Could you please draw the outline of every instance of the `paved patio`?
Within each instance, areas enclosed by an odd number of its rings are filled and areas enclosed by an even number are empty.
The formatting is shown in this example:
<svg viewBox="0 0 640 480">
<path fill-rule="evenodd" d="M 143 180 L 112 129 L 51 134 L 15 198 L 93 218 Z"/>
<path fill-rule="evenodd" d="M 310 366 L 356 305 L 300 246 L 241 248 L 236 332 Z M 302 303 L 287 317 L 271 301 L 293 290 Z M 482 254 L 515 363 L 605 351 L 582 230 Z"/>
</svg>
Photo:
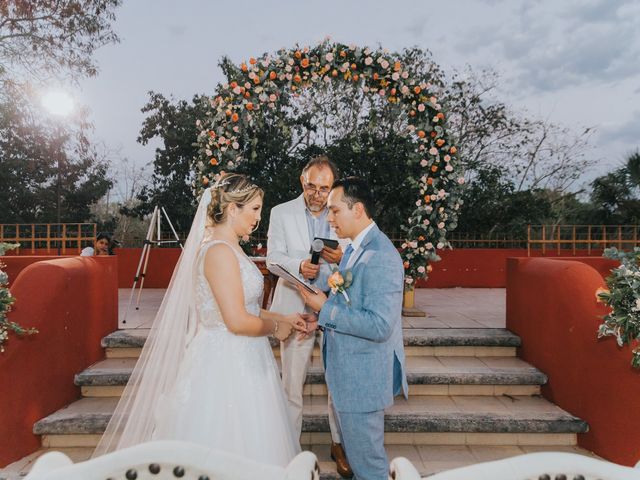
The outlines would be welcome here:
<svg viewBox="0 0 640 480">
<path fill-rule="evenodd" d="M 505 289 L 479 288 L 460 288 L 430 289 L 417 289 L 415 293 L 415 301 L 416 307 L 426 312 L 426 317 L 405 317 L 403 321 L 405 329 L 416 328 L 505 328 Z M 130 308 L 131 289 L 119 289 L 119 328 L 149 328 L 164 296 L 165 289 L 143 289 L 138 306 L 137 299 L 138 291 L 135 292 Z"/>
</svg>

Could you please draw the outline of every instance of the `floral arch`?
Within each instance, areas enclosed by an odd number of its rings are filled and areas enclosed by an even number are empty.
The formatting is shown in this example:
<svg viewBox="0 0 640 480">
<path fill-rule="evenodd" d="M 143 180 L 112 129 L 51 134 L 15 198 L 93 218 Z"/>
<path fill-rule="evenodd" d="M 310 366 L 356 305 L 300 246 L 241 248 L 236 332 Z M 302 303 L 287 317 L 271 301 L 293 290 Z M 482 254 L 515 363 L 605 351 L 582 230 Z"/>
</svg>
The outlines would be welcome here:
<svg viewBox="0 0 640 480">
<path fill-rule="evenodd" d="M 216 96 L 210 99 L 210 106 L 207 119 L 198 122 L 200 159 L 197 163 L 199 187 L 204 187 L 223 170 L 232 170 L 245 160 L 242 153 L 242 142 L 251 141 L 244 133 L 255 126 L 263 110 L 280 108 L 283 95 L 298 95 L 301 91 L 319 86 L 323 82 L 341 82 L 359 85 L 368 95 L 375 95 L 402 106 L 402 111 L 406 116 L 406 127 L 402 133 L 416 143 L 415 157 L 411 159 L 421 166 L 421 176 L 410 179 L 417 192 L 415 207 L 404 228 L 406 235 L 401 250 L 405 268 L 405 284 L 411 289 L 418 279 L 425 278 L 430 270 L 430 262 L 440 260 L 436 251 L 450 246 L 446 234 L 456 227 L 458 209 L 461 204 L 458 186 L 463 183 L 457 149 L 447 134 L 445 113 L 427 80 L 414 78 L 404 68 L 398 55 L 381 49 L 351 46 L 326 41 L 316 46 L 278 51 L 276 55 L 265 54 L 241 64 L 236 78 L 228 84 L 220 85 Z"/>
</svg>

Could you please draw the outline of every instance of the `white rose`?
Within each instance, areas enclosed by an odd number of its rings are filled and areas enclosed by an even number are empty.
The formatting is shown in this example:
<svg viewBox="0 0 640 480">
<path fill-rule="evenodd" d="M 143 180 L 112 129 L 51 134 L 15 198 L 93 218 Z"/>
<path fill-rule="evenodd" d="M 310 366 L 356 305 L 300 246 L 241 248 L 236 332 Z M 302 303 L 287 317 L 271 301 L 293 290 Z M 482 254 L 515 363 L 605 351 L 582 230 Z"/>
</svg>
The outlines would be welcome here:
<svg viewBox="0 0 640 480">
<path fill-rule="evenodd" d="M 402 94 L 406 95 L 409 91 L 409 87 L 405 85 L 401 87 L 401 90 Z"/>
<path fill-rule="evenodd" d="M 434 155 L 438 155 L 438 149 L 435 147 L 431 147 L 429 151 L 430 154 L 436 156 Z"/>
<path fill-rule="evenodd" d="M 441 242 L 440 241 L 437 245 L 437 249 L 441 249 L 444 248 L 444 244 Z"/>
<path fill-rule="evenodd" d="M 388 69 L 390 64 L 389 63 L 388 61 L 384 60 L 381 63 L 381 67 L 384 69 Z"/>
<path fill-rule="evenodd" d="M 424 104 L 420 103 L 422 104 L 419 104 L 417 108 L 419 110 L 417 111 L 423 112 L 425 109 L 426 108 Z"/>
<path fill-rule="evenodd" d="M 237 86 L 233 89 L 233 93 L 238 94 L 242 93 L 241 92 L 241 88 L 238 86 Z"/>
<path fill-rule="evenodd" d="M 465 183 L 465 179 L 463 177 L 459 177 L 461 178 L 457 178 L 459 179 L 457 180 L 460 185 L 464 184 Z"/>
<path fill-rule="evenodd" d="M 395 81 L 399 80 L 400 76 L 398 72 L 394 72 L 392 75 L 392 79 Z"/>
<path fill-rule="evenodd" d="M 271 102 L 275 102 L 277 100 L 277 96 L 275 94 L 271 94 L 270 96 L 269 94 L 269 99 Z"/>
<path fill-rule="evenodd" d="M 433 244 L 430 242 L 428 242 L 425 246 L 426 248 L 430 250 L 433 249 Z"/>
<path fill-rule="evenodd" d="M 325 55 L 326 62 L 332 62 L 334 59 L 334 57 L 333 53 L 330 52 Z"/>
<path fill-rule="evenodd" d="M 426 167 L 428 164 L 427 160 L 423 159 L 420 163 L 420 164 L 422 167 Z"/>
<path fill-rule="evenodd" d="M 409 75 L 408 72 L 404 71 L 403 71 L 401 75 L 403 79 L 407 79 Z"/>
<path fill-rule="evenodd" d="M 445 225 L 445 223 L 443 222 L 439 222 L 437 226 L 439 230 L 440 229 L 444 229 Z M 437 247 L 440 248 L 442 247 Z"/>
<path fill-rule="evenodd" d="M 212 151 L 210 149 L 206 149 L 205 152 L 207 156 L 212 156 Z"/>
<path fill-rule="evenodd" d="M 417 200 L 415 204 L 417 205 L 415 206 L 420 206 L 421 204 L 421 200 Z"/>
<path fill-rule="evenodd" d="M 421 267 L 418 267 L 417 271 L 422 274 L 423 273 L 425 272 L 425 268 L 423 266 L 419 266 Z"/>
<path fill-rule="evenodd" d="M 445 167 L 445 169 L 448 173 L 449 172 L 453 171 L 453 167 L 449 164 L 448 163 Z"/>
<path fill-rule="evenodd" d="M 365 65 L 370 65 L 374 62 L 373 61 L 372 57 L 366 57 L 364 63 L 365 61 Z"/>
<path fill-rule="evenodd" d="M 445 162 L 449 162 L 451 159 L 450 155 L 445 155 L 443 158 Z"/>
<path fill-rule="evenodd" d="M 237 142 L 233 142 L 232 147 L 237 150 L 239 147 L 239 143 Z"/>
</svg>

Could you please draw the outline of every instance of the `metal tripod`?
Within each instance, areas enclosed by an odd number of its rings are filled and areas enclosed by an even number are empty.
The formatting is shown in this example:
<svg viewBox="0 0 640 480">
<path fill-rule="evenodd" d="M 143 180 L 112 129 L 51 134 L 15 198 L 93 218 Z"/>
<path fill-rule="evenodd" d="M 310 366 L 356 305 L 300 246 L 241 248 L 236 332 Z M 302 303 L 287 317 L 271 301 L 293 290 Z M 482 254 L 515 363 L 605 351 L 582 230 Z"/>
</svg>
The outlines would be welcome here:
<svg viewBox="0 0 640 480">
<path fill-rule="evenodd" d="M 160 245 L 170 243 L 178 243 L 182 249 L 183 246 L 170 220 L 164 207 L 155 206 L 151 217 L 148 231 L 144 243 L 140 259 L 138 264 L 131 291 L 129 303 L 123 319 L 121 323 L 126 324 L 127 318 L 132 304 L 135 291 L 139 280 L 140 282 L 136 303 L 135 310 L 139 310 L 139 306 L 150 254 L 151 247 L 154 245 Z M 162 234 L 161 227 L 162 215 L 165 218 L 175 239 L 166 240 L 162 240 Z"/>
</svg>

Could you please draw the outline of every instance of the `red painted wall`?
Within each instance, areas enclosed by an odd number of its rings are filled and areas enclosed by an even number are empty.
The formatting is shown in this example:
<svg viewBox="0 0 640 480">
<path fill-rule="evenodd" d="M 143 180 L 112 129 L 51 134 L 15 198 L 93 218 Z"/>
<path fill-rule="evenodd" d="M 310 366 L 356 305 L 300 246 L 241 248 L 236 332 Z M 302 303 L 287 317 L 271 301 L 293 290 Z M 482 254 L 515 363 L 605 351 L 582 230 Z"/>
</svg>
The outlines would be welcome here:
<svg viewBox="0 0 640 480">
<path fill-rule="evenodd" d="M 0 355 L 0 383 L 2 390 L 0 397 L 0 466 L 8 464 L 40 448 L 40 438 L 32 434 L 33 423 L 80 397 L 79 389 L 73 385 L 73 376 L 104 356 L 104 352 L 100 345 L 101 338 L 117 329 L 117 259 L 113 257 L 75 257 L 41 261 L 25 267 L 13 283 L 10 291 L 17 298 L 9 319 L 27 327 L 36 327 L 39 334 L 23 338 L 12 336 L 5 345 L 5 352 Z"/>
<path fill-rule="evenodd" d="M 428 280 L 418 282 L 419 288 L 447 288 L 454 287 L 477 288 L 506 288 L 506 259 L 512 257 L 527 257 L 527 249 L 460 249 L 440 251 L 442 260 L 432 264 L 433 268 Z M 181 252 L 180 248 L 151 248 L 144 284 L 144 288 L 166 288 L 170 280 L 173 270 Z M 120 248 L 115 252 L 118 259 L 118 288 L 131 288 L 142 253 L 142 248 Z M 41 260 L 42 257 L 22 257 L 18 258 L 30 258 L 24 265 Z M 556 250 L 547 250 L 545 257 L 558 257 Z M 592 259 L 597 260 L 603 251 L 592 250 Z M 586 250 L 577 251 L 577 255 L 587 255 Z M 541 256 L 541 251 L 532 251 L 533 256 Z M 10 279 L 16 277 L 10 272 Z M 10 268 L 19 268 L 18 264 Z M 36 252 L 37 256 L 44 252 Z"/>
<path fill-rule="evenodd" d="M 595 292 L 597 288 L 606 285 L 600 272 L 607 273 L 617 263 L 606 259 L 566 259 L 514 258 L 507 261 L 507 291 L 506 302 L 507 328 L 520 336 L 523 344 L 518 355 L 548 375 L 549 383 L 541 389 L 544 396 L 569 412 L 587 421 L 591 427 L 588 433 L 579 435 L 579 445 L 617 463 L 633 465 L 640 457 L 640 373 L 630 367 L 631 348 L 619 348 L 613 337 L 597 340 L 597 330 L 607 309 L 596 301 Z"/>
</svg>

